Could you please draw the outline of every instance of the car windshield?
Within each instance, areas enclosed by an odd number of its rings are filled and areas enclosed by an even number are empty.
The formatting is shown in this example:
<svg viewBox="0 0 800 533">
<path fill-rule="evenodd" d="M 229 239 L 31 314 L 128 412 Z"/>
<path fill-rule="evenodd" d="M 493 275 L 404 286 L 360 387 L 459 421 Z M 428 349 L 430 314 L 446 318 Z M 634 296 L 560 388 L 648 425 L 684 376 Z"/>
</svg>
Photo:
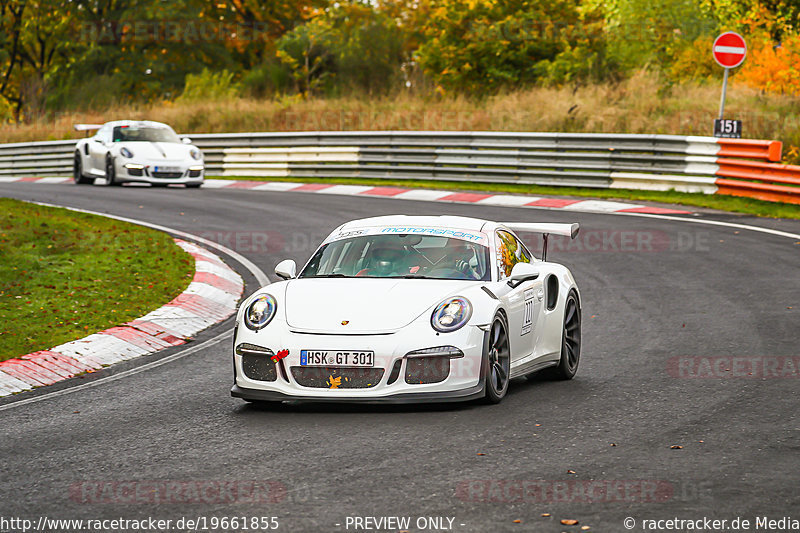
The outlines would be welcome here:
<svg viewBox="0 0 800 533">
<path fill-rule="evenodd" d="M 169 128 L 163 127 L 139 127 L 131 125 L 132 126 L 118 126 L 113 128 L 113 142 L 134 142 L 138 141 L 151 142 L 180 143 L 181 141 L 175 132 Z"/>
<path fill-rule="evenodd" d="M 341 239 L 326 244 L 318 250 L 301 273 L 299 278 L 350 278 L 354 277 L 373 278 L 403 278 L 467 280 L 479 280 L 488 281 L 492 278 L 489 269 L 489 248 L 480 243 L 444 236 L 425 236 L 413 234 L 369 235 Z"/>
</svg>

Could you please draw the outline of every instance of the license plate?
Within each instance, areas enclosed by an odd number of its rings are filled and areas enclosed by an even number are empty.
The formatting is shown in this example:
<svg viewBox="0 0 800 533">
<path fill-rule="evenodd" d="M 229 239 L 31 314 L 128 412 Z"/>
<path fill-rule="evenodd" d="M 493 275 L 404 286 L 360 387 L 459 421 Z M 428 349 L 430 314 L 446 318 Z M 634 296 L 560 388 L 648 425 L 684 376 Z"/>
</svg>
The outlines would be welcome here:
<svg viewBox="0 0 800 533">
<path fill-rule="evenodd" d="M 178 167 L 172 166 L 155 166 L 154 168 L 154 172 L 168 172 L 172 173 L 176 172 L 180 172 L 182 170 Z"/>
<path fill-rule="evenodd" d="M 300 355 L 300 362 L 301 366 L 338 366 L 361 367 L 370 367 L 374 366 L 374 351 L 344 351 L 322 350 L 301 350 Z"/>
</svg>

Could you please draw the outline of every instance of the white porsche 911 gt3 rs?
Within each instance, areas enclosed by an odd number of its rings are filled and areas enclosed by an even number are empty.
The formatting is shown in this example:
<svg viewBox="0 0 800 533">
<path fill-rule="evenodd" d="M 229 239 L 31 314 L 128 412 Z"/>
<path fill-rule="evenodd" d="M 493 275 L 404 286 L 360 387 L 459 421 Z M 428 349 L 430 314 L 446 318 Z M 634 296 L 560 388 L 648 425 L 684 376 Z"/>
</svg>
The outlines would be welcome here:
<svg viewBox="0 0 800 533">
<path fill-rule="evenodd" d="M 581 345 L 581 296 L 568 268 L 545 260 L 548 234 L 576 237 L 579 224 L 499 223 L 455 216 L 409 216 L 399 215 L 356 220 L 340 226 L 327 237 L 298 275 L 294 260 L 279 262 L 274 273 L 285 280 L 261 288 L 243 302 L 238 312 L 233 351 L 234 383 L 231 394 L 249 401 L 313 400 L 378 402 L 455 401 L 482 398 L 498 403 L 506 394 L 510 379 L 543 371 L 557 379 L 571 379 L 577 371 Z M 513 230 L 544 234 L 543 260 L 537 260 Z"/>
<path fill-rule="evenodd" d="M 202 152 L 187 138 L 182 139 L 166 124 L 149 121 L 113 121 L 102 125 L 80 124 L 75 126 L 76 130 L 98 130 L 95 136 L 79 140 L 76 145 L 73 167 L 74 180 L 76 184 L 93 183 L 96 178 L 104 179 L 106 185 L 117 185 L 127 182 L 140 182 L 160 186 L 172 184 L 182 184 L 192 188 L 200 187 L 204 179 L 204 162 Z"/>
</svg>

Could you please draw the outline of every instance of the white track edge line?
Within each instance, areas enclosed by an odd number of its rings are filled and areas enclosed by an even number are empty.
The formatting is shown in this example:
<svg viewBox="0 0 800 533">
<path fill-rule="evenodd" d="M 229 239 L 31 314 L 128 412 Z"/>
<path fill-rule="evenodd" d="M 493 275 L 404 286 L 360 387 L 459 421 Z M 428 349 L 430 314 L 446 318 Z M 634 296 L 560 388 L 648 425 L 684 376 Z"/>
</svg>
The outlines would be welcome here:
<svg viewBox="0 0 800 533">
<path fill-rule="evenodd" d="M 149 363 L 109 376 L 98 379 L 90 382 L 37 396 L 13 402 L 0 406 L 0 412 L 16 407 L 38 402 L 43 400 L 50 399 L 118 380 L 133 375 L 143 372 L 182 358 L 221 341 L 232 335 L 232 331 L 228 330 L 195 346 L 190 347 L 177 353 Z"/>
<path fill-rule="evenodd" d="M 658 214 L 618 212 L 605 213 L 605 214 L 623 216 L 633 216 L 647 218 L 651 218 L 692 223 L 730 227 L 763 233 L 794 239 L 800 240 L 800 234 L 792 233 L 759 226 L 705 219 L 699 219 Z"/>
</svg>

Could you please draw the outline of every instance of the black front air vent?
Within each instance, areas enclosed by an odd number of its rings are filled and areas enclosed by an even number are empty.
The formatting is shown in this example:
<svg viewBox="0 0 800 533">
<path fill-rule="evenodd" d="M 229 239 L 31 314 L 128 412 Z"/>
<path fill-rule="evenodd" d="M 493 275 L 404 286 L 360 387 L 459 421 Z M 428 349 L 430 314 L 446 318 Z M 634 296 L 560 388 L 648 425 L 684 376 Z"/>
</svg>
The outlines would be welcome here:
<svg viewBox="0 0 800 533">
<path fill-rule="evenodd" d="M 284 360 L 280 359 L 277 364 L 282 380 L 287 383 L 290 383 L 288 377 L 285 365 L 284 364 Z"/>
<path fill-rule="evenodd" d="M 152 172 L 151 175 L 153 178 L 162 179 L 177 179 L 182 178 L 184 174 L 181 172 Z"/>
<path fill-rule="evenodd" d="M 271 382 L 277 380 L 277 373 L 276 366 L 271 358 L 274 354 L 272 350 L 251 344 L 244 343 L 238 345 L 235 350 L 237 354 L 242 357 L 242 368 L 245 376 L 251 380 Z"/>
<path fill-rule="evenodd" d="M 399 377 L 401 369 L 402 363 L 402 359 L 398 359 L 394 364 L 386 385 L 390 385 L 397 381 Z"/>
<path fill-rule="evenodd" d="M 408 384 L 425 384 L 438 383 L 443 381 L 448 377 L 450 370 L 450 357 L 437 356 L 435 357 L 409 357 L 406 361 L 405 382 Z"/>
<path fill-rule="evenodd" d="M 546 306 L 548 311 L 552 311 L 557 305 L 559 291 L 558 280 L 556 276 L 551 274 L 547 277 L 546 282 Z"/>
<path fill-rule="evenodd" d="M 260 355 L 246 354 L 242 356 L 242 365 L 243 371 L 246 377 L 252 380 L 274 382 L 277 378 L 276 364 L 270 358 Z"/>
<path fill-rule="evenodd" d="M 304 387 L 316 388 L 339 389 L 372 388 L 379 384 L 384 372 L 384 368 L 338 367 L 322 367 L 292 366 L 291 372 L 294 379 L 298 384 Z"/>
</svg>

